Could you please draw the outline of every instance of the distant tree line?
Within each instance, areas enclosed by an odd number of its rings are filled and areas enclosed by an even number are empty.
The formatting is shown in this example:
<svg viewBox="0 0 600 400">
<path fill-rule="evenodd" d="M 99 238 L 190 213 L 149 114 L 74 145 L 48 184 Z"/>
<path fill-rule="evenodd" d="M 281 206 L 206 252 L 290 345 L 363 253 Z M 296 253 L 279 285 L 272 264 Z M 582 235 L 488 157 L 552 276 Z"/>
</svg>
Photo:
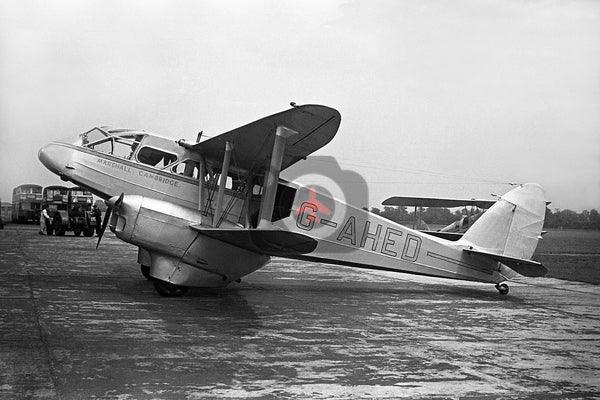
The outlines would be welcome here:
<svg viewBox="0 0 600 400">
<path fill-rule="evenodd" d="M 590 211 L 586 210 L 579 213 L 568 209 L 564 210 L 556 209 L 553 211 L 546 207 L 545 223 L 544 228 L 585 229 L 589 229 L 600 230 L 600 214 L 595 208 Z M 464 210 L 459 210 L 452 212 L 446 208 L 437 208 L 432 207 L 424 209 L 421 213 L 421 219 L 428 224 L 435 225 L 447 225 L 461 218 Z M 407 207 L 390 207 L 386 206 L 382 210 L 375 207 L 371 208 L 371 212 L 401 224 L 408 225 L 412 225 L 417 218 L 414 211 L 407 211 Z"/>
<path fill-rule="evenodd" d="M 568 209 L 564 210 L 555 209 L 553 212 L 548 208 L 546 208 L 545 224 L 544 225 L 545 228 L 555 228 L 578 229 L 589 229 L 600 230 L 600 213 L 595 209 L 590 210 L 592 211 L 584 210 L 579 213 Z"/>
</svg>

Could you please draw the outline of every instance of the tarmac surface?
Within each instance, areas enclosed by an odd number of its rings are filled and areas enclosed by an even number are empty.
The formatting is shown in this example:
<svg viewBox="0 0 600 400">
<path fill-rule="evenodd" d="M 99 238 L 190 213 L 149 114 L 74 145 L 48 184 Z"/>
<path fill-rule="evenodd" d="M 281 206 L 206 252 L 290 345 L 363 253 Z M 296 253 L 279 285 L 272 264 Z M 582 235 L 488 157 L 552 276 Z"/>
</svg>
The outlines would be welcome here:
<svg viewBox="0 0 600 400">
<path fill-rule="evenodd" d="M 600 398 L 600 286 L 552 279 L 514 281 L 508 296 L 500 296 L 492 285 L 417 277 L 279 259 L 244 279 L 242 284 L 219 291 L 195 289 L 180 298 L 161 298 L 139 272 L 135 248 L 107 234 L 98 250 L 94 249 L 97 238 L 39 236 L 35 226 L 8 225 L 0 233 L 0 399 L 72 399 L 337 398 L 496 398 Z"/>
</svg>

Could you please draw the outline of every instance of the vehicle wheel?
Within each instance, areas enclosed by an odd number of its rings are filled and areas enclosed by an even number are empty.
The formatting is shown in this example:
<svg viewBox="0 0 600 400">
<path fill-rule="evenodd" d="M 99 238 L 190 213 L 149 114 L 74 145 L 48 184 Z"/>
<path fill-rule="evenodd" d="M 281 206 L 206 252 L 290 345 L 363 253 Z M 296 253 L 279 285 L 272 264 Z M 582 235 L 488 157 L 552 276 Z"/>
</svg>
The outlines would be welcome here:
<svg viewBox="0 0 600 400">
<path fill-rule="evenodd" d="M 184 295 L 188 291 L 188 287 L 176 285 L 168 282 L 157 279 L 155 279 L 154 284 L 156 291 L 161 295 L 167 297 L 179 297 Z"/>
<path fill-rule="evenodd" d="M 502 296 L 503 295 L 507 295 L 509 291 L 509 287 L 507 284 L 503 283 L 501 284 L 496 284 L 496 288 Z"/>
<path fill-rule="evenodd" d="M 152 280 L 153 279 L 150 274 L 150 266 L 140 264 L 140 267 L 142 275 L 148 280 Z"/>
<path fill-rule="evenodd" d="M 80 236 L 82 232 L 81 231 L 80 229 L 75 229 L 74 231 L 74 235 L 76 236 Z"/>
<path fill-rule="evenodd" d="M 53 222 L 53 226 L 54 234 L 57 236 L 64 236 L 65 232 L 65 228 L 62 224 L 62 222 L 61 218 L 54 218 Z"/>
<path fill-rule="evenodd" d="M 87 227 L 83 232 L 84 236 L 89 237 L 93 236 L 94 232 L 94 228 L 92 227 Z"/>
</svg>

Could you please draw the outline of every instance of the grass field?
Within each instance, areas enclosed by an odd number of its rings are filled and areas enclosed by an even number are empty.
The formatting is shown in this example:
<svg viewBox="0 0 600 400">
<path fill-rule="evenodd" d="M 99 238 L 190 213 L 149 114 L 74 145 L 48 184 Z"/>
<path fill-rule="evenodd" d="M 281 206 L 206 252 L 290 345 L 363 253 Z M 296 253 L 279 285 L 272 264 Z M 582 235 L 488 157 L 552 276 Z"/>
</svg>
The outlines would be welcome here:
<svg viewBox="0 0 600 400">
<path fill-rule="evenodd" d="M 533 259 L 537 261 L 542 262 L 549 271 L 547 277 L 592 283 L 597 285 L 600 284 L 600 231 L 584 230 L 550 230 L 539 243 Z"/>
</svg>

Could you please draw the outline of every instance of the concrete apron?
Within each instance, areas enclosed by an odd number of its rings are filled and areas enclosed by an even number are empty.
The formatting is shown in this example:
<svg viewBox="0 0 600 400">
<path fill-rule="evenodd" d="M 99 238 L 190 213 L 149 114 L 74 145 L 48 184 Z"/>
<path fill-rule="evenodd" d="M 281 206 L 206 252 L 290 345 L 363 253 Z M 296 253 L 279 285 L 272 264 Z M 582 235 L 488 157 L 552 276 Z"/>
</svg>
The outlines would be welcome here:
<svg viewBox="0 0 600 400">
<path fill-rule="evenodd" d="M 512 284 L 509 296 L 500 296 L 492 285 L 417 277 L 279 259 L 244 279 L 241 284 L 220 290 L 193 289 L 183 298 L 161 298 L 141 275 L 136 261 L 136 248 L 122 242 L 109 232 L 96 252 L 95 238 L 39 236 L 35 226 L 8 225 L 0 234 L 0 398 L 251 398 L 371 398 L 375 397 L 508 398 L 577 398 L 597 395 L 600 391 L 600 294 L 599 286 L 549 279 L 527 280 Z"/>
</svg>

